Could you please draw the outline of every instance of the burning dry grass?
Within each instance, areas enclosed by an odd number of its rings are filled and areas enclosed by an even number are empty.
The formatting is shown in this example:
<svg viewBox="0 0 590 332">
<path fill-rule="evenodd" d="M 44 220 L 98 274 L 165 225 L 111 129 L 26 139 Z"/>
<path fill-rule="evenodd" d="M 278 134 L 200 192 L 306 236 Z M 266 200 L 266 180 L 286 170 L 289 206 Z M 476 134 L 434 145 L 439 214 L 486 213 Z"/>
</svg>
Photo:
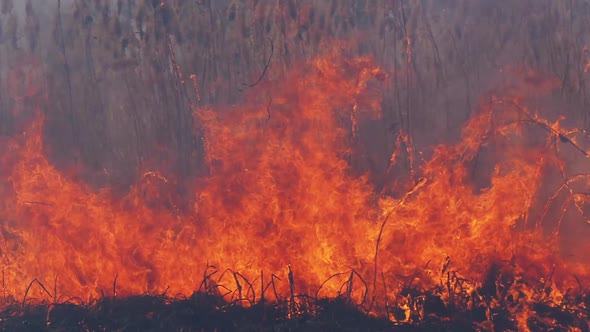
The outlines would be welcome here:
<svg viewBox="0 0 590 332">
<path fill-rule="evenodd" d="M 167 294 L 132 296 L 123 298 L 106 297 L 86 303 L 73 299 L 30 305 L 26 300 L 8 305 L 0 314 L 0 328 L 12 331 L 66 331 L 287 331 L 504 331 L 527 330 L 536 331 L 586 331 L 588 327 L 590 296 L 586 290 L 580 289 L 569 292 L 557 303 L 548 283 L 523 279 L 513 273 L 513 267 L 496 265 L 490 269 L 483 283 L 474 291 L 467 291 L 474 286 L 467 280 L 457 276 L 456 272 L 446 272 L 446 281 L 439 286 L 426 290 L 419 289 L 408 282 L 400 294 L 403 301 L 388 304 L 386 312 L 389 319 L 370 316 L 368 308 L 354 303 L 349 290 L 334 298 L 323 298 L 294 294 L 283 299 L 275 292 L 272 300 L 267 299 L 263 288 L 259 301 L 254 301 L 250 298 L 237 298 L 229 303 L 221 294 L 226 287 L 212 283 L 210 274 L 202 283 L 210 286 L 188 297 L 181 296 L 171 297 Z M 518 319 L 527 311 L 527 319 L 524 323 Z M 242 288 L 236 278 L 237 287 Z"/>
</svg>

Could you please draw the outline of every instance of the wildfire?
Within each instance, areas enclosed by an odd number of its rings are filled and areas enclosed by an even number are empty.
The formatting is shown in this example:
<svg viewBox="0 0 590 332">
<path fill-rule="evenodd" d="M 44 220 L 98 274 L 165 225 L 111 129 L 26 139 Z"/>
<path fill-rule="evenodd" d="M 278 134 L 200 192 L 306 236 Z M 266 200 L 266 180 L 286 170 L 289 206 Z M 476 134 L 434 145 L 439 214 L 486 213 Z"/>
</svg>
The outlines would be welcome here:
<svg viewBox="0 0 590 332">
<path fill-rule="evenodd" d="M 35 117 L 19 135 L 2 138 L 0 165 L 3 198 L 0 204 L 3 287 L 4 296 L 59 301 L 74 297 L 89 299 L 111 294 L 124 295 L 167 292 L 189 294 L 203 287 L 204 275 L 229 299 L 256 299 L 259 289 L 268 287 L 269 275 L 275 272 L 277 295 L 285 297 L 294 292 L 330 296 L 345 293 L 375 312 L 383 312 L 386 303 L 398 303 L 400 308 L 410 308 L 405 288 L 437 288 L 452 278 L 466 280 L 464 291 L 475 296 L 494 266 L 511 266 L 518 278 L 555 286 L 554 297 L 562 297 L 568 288 L 577 287 L 572 276 L 587 281 L 588 265 L 569 262 L 559 253 L 559 225 L 573 207 L 575 218 L 582 219 L 587 198 L 582 190 L 590 184 L 586 175 L 573 175 L 560 151 L 569 148 L 587 157 L 582 141 L 585 132 L 564 129 L 559 122 L 549 122 L 527 108 L 517 86 L 491 101 L 481 102 L 479 112 L 466 124 L 459 143 L 435 146 L 429 155 L 418 155 L 407 136 L 400 136 L 391 163 L 402 160 L 401 150 L 405 148 L 413 166 L 403 194 L 376 190 L 367 175 L 359 175 L 349 162 L 360 144 L 356 140 L 358 122 L 380 119 L 381 94 L 390 74 L 366 57 L 351 58 L 335 51 L 310 61 L 278 82 L 262 83 L 239 104 L 195 109 L 195 127 L 203 129 L 208 175 L 193 182 L 192 208 L 182 209 L 174 188 L 179 181 L 154 171 L 146 172 L 124 198 L 109 190 L 96 190 L 66 174 L 47 160 L 43 141 L 42 88 L 26 75 L 27 93 L 34 95 L 38 107 Z M 564 181 L 550 192 L 551 174 L 557 172 Z M 16 89 L 10 91 L 19 111 L 23 91 Z M 533 289 L 519 284 L 520 290 L 529 302 Z M 552 80 L 544 80 L 536 87 L 549 91 Z M 405 175 L 389 172 L 391 184 Z M 454 293 L 447 292 L 442 299 L 447 302 Z"/>
</svg>

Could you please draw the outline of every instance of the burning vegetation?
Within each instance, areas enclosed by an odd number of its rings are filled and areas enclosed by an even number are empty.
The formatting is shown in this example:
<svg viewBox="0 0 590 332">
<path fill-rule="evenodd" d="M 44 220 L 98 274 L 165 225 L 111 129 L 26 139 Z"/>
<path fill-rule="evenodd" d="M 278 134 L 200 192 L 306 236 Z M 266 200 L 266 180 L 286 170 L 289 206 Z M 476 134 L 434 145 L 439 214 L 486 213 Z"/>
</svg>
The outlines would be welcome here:
<svg viewBox="0 0 590 332">
<path fill-rule="evenodd" d="M 590 17 L 590 8 L 579 0 L 566 3 L 517 1 L 508 9 L 490 1 L 418 1 L 193 1 L 58 1 L 52 4 L 27 0 L 21 12 L 11 0 L 2 0 L 0 51 L 8 55 L 0 66 L 0 250 L 2 261 L 1 327 L 8 329 L 147 330 L 398 330 L 589 331 L 590 271 L 587 237 L 590 233 L 590 174 L 587 90 L 589 30 L 581 22 Z M 499 28 L 493 33 L 474 24 L 484 20 Z M 530 12 L 525 23 L 509 12 Z M 37 14 L 48 6 L 56 13 L 50 18 Z M 556 29 L 546 38 L 538 35 L 553 23 Z"/>
</svg>

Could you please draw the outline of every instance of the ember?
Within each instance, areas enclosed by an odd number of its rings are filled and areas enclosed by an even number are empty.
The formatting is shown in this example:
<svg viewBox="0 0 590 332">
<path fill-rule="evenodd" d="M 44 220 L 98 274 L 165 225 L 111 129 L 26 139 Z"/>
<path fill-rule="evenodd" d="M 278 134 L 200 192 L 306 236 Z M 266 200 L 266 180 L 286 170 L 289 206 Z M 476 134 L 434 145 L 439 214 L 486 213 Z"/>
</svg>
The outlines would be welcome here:
<svg viewBox="0 0 590 332">
<path fill-rule="evenodd" d="M 585 239 L 590 221 L 590 155 L 587 123 L 561 111 L 566 100 L 572 106 L 580 93 L 586 106 L 584 78 L 587 73 L 587 47 L 578 44 L 576 82 L 556 74 L 537 61 L 518 65 L 499 58 L 485 84 L 471 85 L 470 73 L 466 73 L 468 115 L 452 113 L 448 86 L 457 82 L 442 65 L 453 56 L 442 55 L 431 25 L 444 26 L 440 19 L 427 17 L 439 7 L 393 1 L 387 4 L 354 4 L 357 14 L 313 1 L 271 4 L 227 2 L 227 8 L 174 1 L 97 1 L 93 3 L 58 1 L 53 33 L 54 45 L 37 44 L 40 21 L 30 0 L 25 5 L 27 51 L 16 34 L 13 45 L 2 45 L 15 55 L 12 66 L 1 74 L 2 118 L 0 142 L 0 246 L 2 261 L 2 309 L 0 326 L 8 329 L 161 330 L 363 329 L 380 330 L 421 328 L 425 330 L 589 330 L 590 266 Z M 393 63 L 362 40 L 376 30 L 388 31 L 376 40 L 393 40 Z M 351 30 L 319 40 L 328 12 L 351 24 Z M 445 112 L 423 111 L 429 91 L 444 91 Z M 418 69 L 428 61 L 420 56 L 426 39 L 435 51 L 434 70 Z M 223 24 L 238 25 L 250 41 L 221 33 Z M 218 43 L 234 37 L 244 53 L 228 54 Z M 4 0 L 1 15 L 18 20 L 18 8 Z M 445 119 L 444 129 L 429 126 L 428 113 L 435 119 Z M 201 63 L 189 60 L 204 50 L 211 52 Z M 411 29 L 420 23 L 429 37 Z M 299 48 L 304 56 L 289 53 Z M 261 46 L 254 53 L 251 42 Z"/>
</svg>

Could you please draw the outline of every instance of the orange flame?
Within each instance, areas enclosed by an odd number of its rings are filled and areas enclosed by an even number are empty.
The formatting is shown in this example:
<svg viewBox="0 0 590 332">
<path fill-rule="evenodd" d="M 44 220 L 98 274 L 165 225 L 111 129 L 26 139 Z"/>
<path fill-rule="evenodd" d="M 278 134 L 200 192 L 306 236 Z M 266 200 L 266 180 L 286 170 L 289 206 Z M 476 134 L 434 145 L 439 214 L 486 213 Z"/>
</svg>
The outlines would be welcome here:
<svg viewBox="0 0 590 332">
<path fill-rule="evenodd" d="M 465 125 L 460 143 L 435 147 L 430 158 L 414 171 L 407 191 L 398 197 L 377 193 L 366 176 L 358 176 L 347 161 L 353 150 L 358 121 L 380 118 L 382 82 L 389 75 L 369 58 L 347 58 L 337 51 L 315 59 L 284 78 L 283 83 L 260 83 L 272 97 L 270 101 L 253 92 L 239 105 L 195 109 L 195 122 L 203 131 L 209 175 L 194 183 L 194 208 L 187 211 L 177 207 L 179 198 L 175 196 L 175 180 L 150 171 L 122 198 L 107 190 L 97 191 L 66 176 L 45 158 L 43 142 L 43 117 L 40 111 L 25 132 L 2 143 L 1 175 L 10 182 L 0 187 L 3 193 L 1 242 L 4 293 L 17 297 L 42 298 L 57 301 L 70 297 L 94 298 L 116 292 L 121 295 L 169 292 L 190 293 L 201 288 L 212 266 L 225 272 L 214 280 L 221 289 L 229 289 L 227 297 L 255 299 L 255 286 L 236 294 L 236 284 L 261 282 L 261 271 L 278 274 L 282 281 L 277 284 L 279 295 L 286 296 L 294 286 L 298 292 L 334 296 L 346 289 L 357 301 L 383 303 L 391 298 L 403 304 L 402 288 L 410 282 L 418 287 L 436 287 L 450 269 L 480 285 L 493 264 L 510 263 L 519 274 L 538 281 L 555 272 L 553 282 L 564 291 L 570 275 L 588 276 L 588 266 L 574 266 L 561 258 L 556 237 L 546 238 L 542 218 L 551 218 L 549 211 L 531 221 L 531 210 L 543 210 L 539 201 L 546 173 L 556 165 L 564 173 L 563 161 L 554 152 L 555 144 L 568 143 L 577 146 L 578 131 L 569 131 L 534 114 L 515 96 L 480 105 L 482 110 Z M 574 189 L 573 181 L 588 184 L 588 177 L 572 177 L 563 189 L 581 213 L 585 198 Z M 398 161 L 403 144 L 416 166 L 419 162 L 409 140 L 401 136 L 391 162 Z M 485 153 L 492 168 L 477 182 L 478 158 Z M 525 141 L 531 126 L 543 130 L 543 144 Z M 27 294 L 27 286 L 34 278 L 48 287 L 33 287 Z M 364 285 L 354 288 L 351 281 L 356 278 Z M 351 282 L 344 289 L 343 280 Z"/>
</svg>

